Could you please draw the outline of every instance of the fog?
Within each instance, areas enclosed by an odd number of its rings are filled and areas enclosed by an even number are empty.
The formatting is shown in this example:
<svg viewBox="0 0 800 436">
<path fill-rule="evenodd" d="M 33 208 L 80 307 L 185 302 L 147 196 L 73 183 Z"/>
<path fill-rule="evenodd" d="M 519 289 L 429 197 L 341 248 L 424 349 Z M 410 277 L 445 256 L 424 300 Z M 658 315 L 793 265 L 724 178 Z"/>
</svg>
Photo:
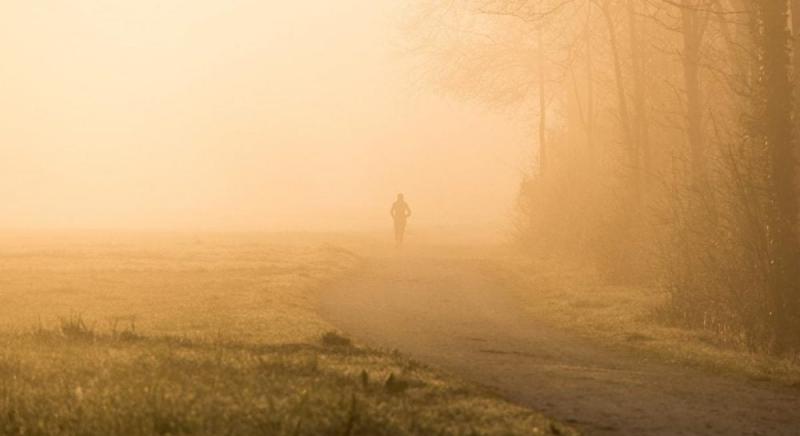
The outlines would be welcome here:
<svg viewBox="0 0 800 436">
<path fill-rule="evenodd" d="M 800 0 L 135 0 L 19 0 L 0 4 L 0 434 L 426 435 L 431 434 L 796 434 L 800 424 L 800 49 Z"/>
<path fill-rule="evenodd" d="M 404 18 L 408 12 L 401 2 L 355 0 L 303 2 L 219 1 L 88 1 L 4 2 L 0 10 L 0 49 L 4 53 L 0 79 L 0 194 L 4 199 L 0 227 L 8 229 L 96 229 L 335 230 L 370 229 L 390 226 L 388 211 L 396 192 L 404 192 L 414 212 L 414 226 L 463 227 L 507 224 L 532 138 L 530 127 L 478 106 L 442 98 L 419 78 L 419 60 L 410 55 L 404 40 Z"/>
</svg>

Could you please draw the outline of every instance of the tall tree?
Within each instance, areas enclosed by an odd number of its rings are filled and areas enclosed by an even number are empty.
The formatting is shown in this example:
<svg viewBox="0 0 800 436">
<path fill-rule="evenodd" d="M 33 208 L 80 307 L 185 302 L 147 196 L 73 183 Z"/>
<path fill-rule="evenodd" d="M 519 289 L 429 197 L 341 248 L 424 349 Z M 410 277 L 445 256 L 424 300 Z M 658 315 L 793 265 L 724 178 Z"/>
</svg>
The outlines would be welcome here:
<svg viewBox="0 0 800 436">
<path fill-rule="evenodd" d="M 595 117 L 594 61 L 592 41 L 593 37 L 592 24 L 592 19 L 593 3 L 589 2 L 586 6 L 587 15 L 586 18 L 585 32 L 586 62 L 585 66 L 586 82 L 586 128 L 587 146 L 590 153 L 595 153 L 594 139 Z"/>
<path fill-rule="evenodd" d="M 680 11 L 683 48 L 682 58 L 686 97 L 687 134 L 690 151 L 691 182 L 693 190 L 698 193 L 704 193 L 708 186 L 708 178 L 706 144 L 704 128 L 704 118 L 703 99 L 700 80 L 700 65 L 702 44 L 708 23 L 708 8 L 703 0 L 681 0 Z"/>
<path fill-rule="evenodd" d="M 547 163 L 547 116 L 546 81 L 546 70 L 544 50 L 545 50 L 543 39 L 543 31 L 541 25 L 537 31 L 537 58 L 539 66 L 538 89 L 539 120 L 538 131 L 539 140 L 538 157 L 539 175 L 542 176 L 546 173 Z"/>
<path fill-rule="evenodd" d="M 797 105 L 800 105 L 800 0 L 792 0 L 791 7 L 793 42 L 793 74 L 792 76 L 795 88 L 795 109 L 794 113 L 795 121 L 795 132 L 796 138 L 800 136 L 800 112 L 797 108 Z M 798 141 L 798 147 L 800 147 L 800 141 Z"/>
<path fill-rule="evenodd" d="M 624 148 L 628 158 L 628 170 L 630 177 L 630 185 L 634 199 L 638 204 L 641 190 L 641 181 L 639 152 L 635 139 L 628 102 L 622 63 L 622 57 L 617 26 L 614 19 L 614 12 L 610 2 L 604 2 L 601 7 L 602 12 L 605 19 L 608 35 L 614 74 L 618 108 Z"/>
<path fill-rule="evenodd" d="M 637 7 L 638 0 L 627 0 L 627 12 L 629 23 L 629 37 L 631 48 L 631 57 L 633 85 L 633 102 L 634 116 L 633 135 L 637 150 L 641 154 L 640 159 L 642 168 L 645 173 L 643 181 L 646 186 L 651 168 L 650 133 L 648 108 L 646 103 L 648 98 L 647 59 L 644 43 L 645 39 L 639 18 L 640 12 Z"/>
<path fill-rule="evenodd" d="M 763 143 L 768 159 L 767 192 L 767 222 L 769 229 L 770 263 L 769 280 L 772 310 L 772 324 L 776 339 L 776 348 L 778 353 L 798 344 L 798 310 L 800 306 L 800 277 L 796 225 L 798 209 L 797 202 L 795 150 L 792 116 L 792 96 L 793 88 L 790 76 L 790 34 L 788 26 L 789 0 L 758 0 L 757 13 L 761 21 L 759 43 L 760 55 L 762 60 L 761 91 L 763 95 L 760 128 L 763 132 Z"/>
<path fill-rule="evenodd" d="M 800 62 L 800 0 L 792 0 L 791 7 L 793 42 L 794 75 L 795 80 L 794 81 L 797 88 L 800 88 Z"/>
</svg>

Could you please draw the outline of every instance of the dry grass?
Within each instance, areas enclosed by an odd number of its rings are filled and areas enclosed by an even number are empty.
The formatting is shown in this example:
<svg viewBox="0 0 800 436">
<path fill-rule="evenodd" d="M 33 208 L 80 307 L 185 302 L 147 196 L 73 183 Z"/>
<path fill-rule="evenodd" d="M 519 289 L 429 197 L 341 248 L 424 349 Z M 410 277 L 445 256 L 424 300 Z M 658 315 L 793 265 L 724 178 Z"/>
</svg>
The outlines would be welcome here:
<svg viewBox="0 0 800 436">
<path fill-rule="evenodd" d="M 555 424 L 532 412 L 505 403 L 470 386 L 462 384 L 399 356 L 351 347 L 330 347 L 308 343 L 261 345 L 228 341 L 198 341 L 168 337 L 151 337 L 125 341 L 102 335 L 90 339 L 42 335 L 0 337 L 0 375 L 0 434 L 92 434 L 96 435 L 177 434 L 373 434 L 547 434 Z M 391 375 L 405 379 L 408 388 L 399 392 L 386 384 Z"/>
<path fill-rule="evenodd" d="M 357 347 L 317 316 L 315 295 L 326 283 L 348 273 L 359 261 L 353 254 L 312 241 L 281 242 L 273 237 L 249 235 L 87 235 L 5 237 L 0 252 L 0 434 L 57 435 L 217 434 L 368 435 L 431 434 L 568 434 L 572 431 L 533 412 L 505 402 L 484 391 L 394 354 Z"/>
<path fill-rule="evenodd" d="M 0 329 L 25 329 L 35 324 L 54 325 L 64 316 L 78 313 L 98 331 L 110 330 L 115 324 L 135 323 L 139 332 L 146 335 L 175 335 L 192 338 L 225 336 L 241 341 L 251 340 L 276 342 L 303 340 L 317 336 L 329 328 L 316 316 L 313 289 L 347 271 L 357 260 L 352 254 L 317 244 L 274 244 L 267 236 L 249 237 L 242 235 L 111 235 L 104 237 L 92 233 L 85 238 L 69 235 L 43 240 L 17 240 L 15 244 L 4 244 L 0 250 L 0 285 L 3 301 L 0 305 Z"/>
<path fill-rule="evenodd" d="M 524 260 L 509 256 L 491 267 L 492 272 L 497 278 L 512 286 L 527 304 L 527 309 L 538 317 L 583 336 L 601 339 L 610 345 L 657 356 L 663 360 L 704 367 L 715 372 L 737 374 L 758 380 L 771 380 L 785 385 L 800 386 L 800 362 L 751 352 L 731 341 L 722 340 L 715 332 L 682 328 L 670 324 L 661 314 L 666 295 L 655 289 L 604 284 L 588 271 L 580 268 L 566 268 L 563 263 Z"/>
</svg>

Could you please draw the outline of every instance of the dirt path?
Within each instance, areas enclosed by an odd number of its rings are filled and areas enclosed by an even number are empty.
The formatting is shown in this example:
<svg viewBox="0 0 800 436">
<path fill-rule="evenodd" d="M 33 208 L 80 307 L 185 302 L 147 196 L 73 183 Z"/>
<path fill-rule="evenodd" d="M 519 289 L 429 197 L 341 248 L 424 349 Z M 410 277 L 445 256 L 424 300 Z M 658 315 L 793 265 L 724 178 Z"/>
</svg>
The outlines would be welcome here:
<svg viewBox="0 0 800 436">
<path fill-rule="evenodd" d="M 419 360 L 451 371 L 465 378 L 493 388 L 507 398 L 579 427 L 589 434 L 723 434 L 800 435 L 800 390 L 773 386 L 768 383 L 717 376 L 695 369 L 662 363 L 608 349 L 541 323 L 524 312 L 517 301 L 476 268 L 481 259 L 438 256 L 418 256 L 407 253 L 370 257 L 362 274 L 324 293 L 322 300 L 323 315 L 340 328 L 367 344 L 399 350 Z"/>
</svg>

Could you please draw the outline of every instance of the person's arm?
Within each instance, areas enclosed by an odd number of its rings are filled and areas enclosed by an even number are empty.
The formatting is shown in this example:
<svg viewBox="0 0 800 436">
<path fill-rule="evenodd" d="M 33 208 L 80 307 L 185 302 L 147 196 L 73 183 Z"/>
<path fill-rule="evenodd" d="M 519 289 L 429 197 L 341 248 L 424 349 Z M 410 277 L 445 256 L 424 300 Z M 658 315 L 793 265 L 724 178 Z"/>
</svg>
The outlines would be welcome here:
<svg viewBox="0 0 800 436">
<path fill-rule="evenodd" d="M 406 207 L 406 212 L 405 214 L 406 218 L 410 217 L 411 215 L 411 210 L 409 206 L 407 204 Z"/>
</svg>

